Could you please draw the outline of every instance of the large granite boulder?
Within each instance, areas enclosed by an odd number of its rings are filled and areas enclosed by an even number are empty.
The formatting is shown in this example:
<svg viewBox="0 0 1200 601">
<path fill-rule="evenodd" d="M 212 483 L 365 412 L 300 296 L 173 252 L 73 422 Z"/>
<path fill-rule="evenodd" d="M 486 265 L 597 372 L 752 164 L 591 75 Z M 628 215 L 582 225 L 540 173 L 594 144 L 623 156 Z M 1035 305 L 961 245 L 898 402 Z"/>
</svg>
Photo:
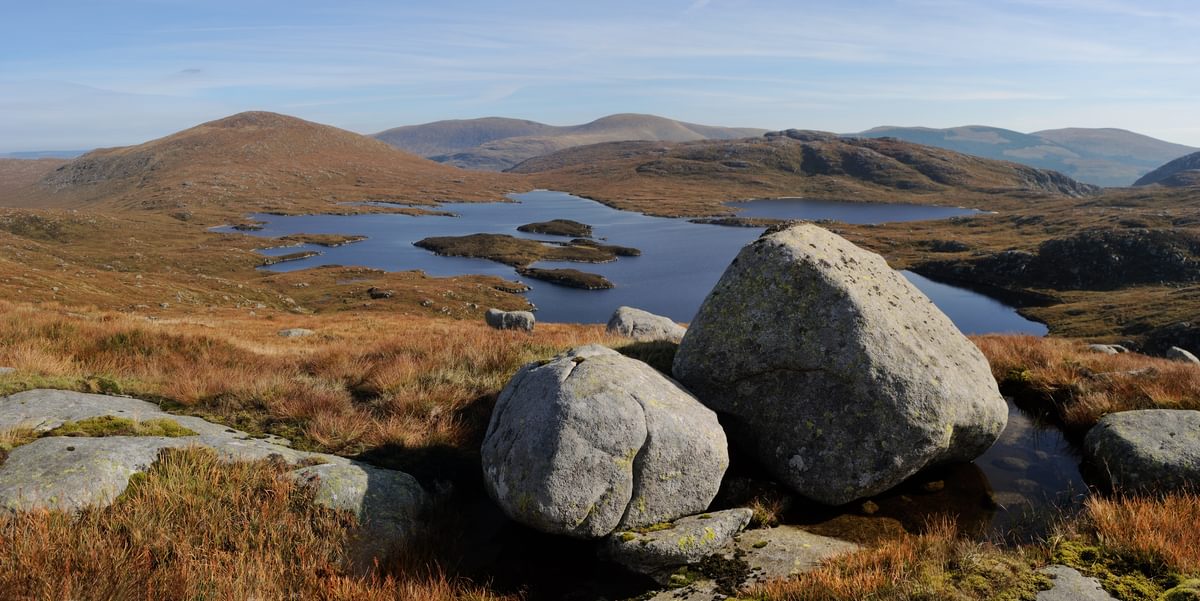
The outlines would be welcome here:
<svg viewBox="0 0 1200 601">
<path fill-rule="evenodd" d="M 829 504 L 840 504 L 887 490 L 927 466 L 944 462 L 972 460 L 990 447 L 1006 426 L 1007 408 L 983 355 L 932 302 L 882 259 L 817 226 L 800 225 L 765 235 L 739 252 L 703 305 L 684 338 L 673 363 L 674 376 L 708 406 L 726 415 L 730 436 L 755 455 L 775 476 L 804 496 Z"/>
<path fill-rule="evenodd" d="M 526 311 L 504 311 L 494 308 L 486 310 L 485 317 L 485 321 L 490 327 L 503 330 L 516 329 L 527 331 L 533 331 L 535 323 L 535 318 L 532 312 Z"/>
<path fill-rule="evenodd" d="M 607 332 L 645 342 L 661 341 L 680 342 L 687 329 L 667 317 L 654 314 L 637 308 L 622 306 L 617 309 L 607 323 Z"/>
<path fill-rule="evenodd" d="M 1112 485 L 1119 490 L 1163 492 L 1186 488 L 1200 487 L 1200 411 L 1155 409 L 1128 411 L 1106 415 L 1087 433 L 1084 443 L 1085 453 Z"/>
<path fill-rule="evenodd" d="M 716 494 L 728 462 L 726 438 L 715 414 L 669 379 L 647 365 L 601 346 L 580 347 L 546 362 L 526 365 L 510 380 L 497 401 L 482 448 L 485 481 L 490 495 L 512 519 L 546 532 L 584 538 L 599 538 L 619 529 L 632 529 L 704 511 Z"/>
<path fill-rule="evenodd" d="M 1200 358 L 1198 358 L 1191 352 L 1182 348 L 1173 346 L 1168 349 L 1164 355 L 1165 358 L 1180 362 L 1195 364 L 1200 364 Z"/>
</svg>

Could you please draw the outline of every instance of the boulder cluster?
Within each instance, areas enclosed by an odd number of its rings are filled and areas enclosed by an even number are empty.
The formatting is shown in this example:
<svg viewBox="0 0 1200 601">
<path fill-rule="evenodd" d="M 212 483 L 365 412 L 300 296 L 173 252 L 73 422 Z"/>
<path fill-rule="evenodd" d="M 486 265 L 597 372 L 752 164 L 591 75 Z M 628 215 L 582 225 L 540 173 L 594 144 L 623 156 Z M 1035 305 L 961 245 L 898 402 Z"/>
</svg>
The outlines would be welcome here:
<svg viewBox="0 0 1200 601">
<path fill-rule="evenodd" d="M 512 519 L 542 531 L 589 539 L 606 538 L 613 559 L 656 576 L 715 552 L 745 526 L 747 514 L 703 514 L 716 496 L 728 464 L 728 442 L 749 453 L 768 471 L 799 495 L 828 504 L 843 504 L 890 489 L 928 465 L 971 460 L 987 450 L 1005 428 L 1008 410 L 982 353 L 918 290 L 880 258 L 817 226 L 799 225 L 767 234 L 742 250 L 710 293 L 689 329 L 644 311 L 622 306 L 608 324 L 609 332 L 642 341 L 679 341 L 671 378 L 636 360 L 598 346 L 576 348 L 550 360 L 524 366 L 501 392 L 481 450 L 488 493 Z"/>
</svg>

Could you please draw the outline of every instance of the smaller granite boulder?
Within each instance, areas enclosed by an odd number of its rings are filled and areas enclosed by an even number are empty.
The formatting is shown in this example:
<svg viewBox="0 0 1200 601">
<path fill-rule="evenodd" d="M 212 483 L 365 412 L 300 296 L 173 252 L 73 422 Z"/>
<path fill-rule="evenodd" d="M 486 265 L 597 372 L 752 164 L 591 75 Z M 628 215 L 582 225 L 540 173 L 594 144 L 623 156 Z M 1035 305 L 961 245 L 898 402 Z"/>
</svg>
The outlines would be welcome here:
<svg viewBox="0 0 1200 601">
<path fill-rule="evenodd" d="M 316 332 L 312 330 L 303 328 L 289 328 L 278 331 L 278 336 L 286 338 L 304 337 L 312 335 Z"/>
<path fill-rule="evenodd" d="M 753 514 L 750 509 L 737 508 L 729 510 L 691 516 L 641 530 L 619 531 L 609 536 L 605 552 L 608 558 L 635 572 L 649 575 L 664 585 L 669 581 L 671 572 L 682 566 L 694 564 L 731 543 L 734 537 L 747 526 Z"/>
<path fill-rule="evenodd" d="M 0 375 L 5 375 L 13 373 L 17 370 L 16 369 L 11 367 L 0 367 Z"/>
<path fill-rule="evenodd" d="M 1165 354 L 1165 358 L 1176 361 L 1196 364 L 1200 364 L 1200 358 L 1198 358 L 1192 353 L 1182 348 L 1173 346 L 1168 349 Z"/>
<path fill-rule="evenodd" d="M 1200 411 L 1155 409 L 1120 412 L 1107 415 L 1086 434 L 1083 450 L 1115 489 L 1148 492 L 1163 492 L 1200 486 Z"/>
<path fill-rule="evenodd" d="M 615 311 L 607 324 L 607 333 L 620 335 L 644 342 L 655 341 L 662 341 L 679 342 L 687 330 L 669 318 L 651 313 L 637 308 L 622 306 Z"/>
<path fill-rule="evenodd" d="M 1110 344 L 1090 344 L 1087 348 L 1092 352 L 1096 353 L 1113 355 L 1129 352 L 1126 348 L 1120 345 Z"/>
<path fill-rule="evenodd" d="M 716 415 L 675 383 L 646 364 L 594 344 L 572 350 L 549 361 L 527 364 L 508 383 L 498 398 L 481 450 L 487 491 L 510 518 L 545 532 L 584 538 L 601 538 L 618 529 L 630 530 L 705 511 L 716 494 L 728 462 L 726 439 Z"/>
<path fill-rule="evenodd" d="M 534 330 L 535 318 L 532 312 L 526 311 L 504 311 L 492 308 L 485 313 L 485 322 L 493 328 L 503 330 L 509 330 L 514 329 L 528 331 Z"/>
</svg>

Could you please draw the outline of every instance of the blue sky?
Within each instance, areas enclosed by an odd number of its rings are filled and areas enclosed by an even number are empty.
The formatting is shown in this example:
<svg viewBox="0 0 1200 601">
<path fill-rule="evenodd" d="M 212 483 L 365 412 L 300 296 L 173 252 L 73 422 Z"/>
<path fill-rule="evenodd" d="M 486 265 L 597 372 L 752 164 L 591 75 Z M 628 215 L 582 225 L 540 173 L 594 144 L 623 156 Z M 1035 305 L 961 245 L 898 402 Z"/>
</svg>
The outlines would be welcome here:
<svg viewBox="0 0 1200 601">
<path fill-rule="evenodd" d="M 365 133 L 432 120 L 500 115 L 558 124 L 578 123 L 616 112 L 645 112 L 706 124 L 852 132 L 878 125 L 994 125 L 1024 131 L 1071 126 L 1124 128 L 1200 147 L 1200 8 L 1191 0 L 869 0 L 860 2 L 723 0 L 559 1 L 334 1 L 183 0 L 7 2 L 0 14 L 0 151 L 85 148 L 136 143 L 242 110 L 272 110 Z"/>
</svg>

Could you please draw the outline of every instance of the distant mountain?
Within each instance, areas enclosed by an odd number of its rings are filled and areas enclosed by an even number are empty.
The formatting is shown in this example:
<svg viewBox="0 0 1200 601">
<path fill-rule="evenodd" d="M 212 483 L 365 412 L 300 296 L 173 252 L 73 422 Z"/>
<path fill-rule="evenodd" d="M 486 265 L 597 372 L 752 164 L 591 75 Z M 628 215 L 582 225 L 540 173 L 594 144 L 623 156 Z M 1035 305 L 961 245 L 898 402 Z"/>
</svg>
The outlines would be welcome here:
<svg viewBox="0 0 1200 601">
<path fill-rule="evenodd" d="M 0 153 L 0 158 L 21 159 L 36 159 L 47 158 L 72 159 L 85 154 L 88 150 L 47 150 L 45 151 L 27 151 L 4 153 Z"/>
<path fill-rule="evenodd" d="M 900 127 L 884 126 L 853 135 L 872 138 L 892 137 L 906 141 L 935 146 L 987 158 L 1012 161 L 1040 168 L 1057 170 L 1078 180 L 1102 186 L 1129 186 L 1140 176 L 1169 160 L 1200 149 L 1167 142 L 1125 130 L 1108 128 L 1097 129 L 1075 128 L 1048 130 L 1027 134 L 1001 128 L 982 126 L 968 126 L 940 129 L 917 127 Z"/>
<path fill-rule="evenodd" d="M 1134 186 L 1143 186 L 1155 184 L 1167 187 L 1177 187 L 1200 186 L 1200 152 L 1196 152 L 1171 161 L 1143 176 L 1135 182 Z"/>
<path fill-rule="evenodd" d="M 370 137 L 284 115 L 266 112 L 245 112 L 211 122 L 135 146 L 95 150 L 58 167 L 5 202 L 16 206 L 101 206 L 107 208 L 164 210 L 175 212 L 250 210 L 293 212 L 325 210 L 339 201 L 394 200 L 426 204 L 436 200 L 500 199 L 504 193 L 524 187 L 496 174 L 470 173 L 405 153 Z"/>
<path fill-rule="evenodd" d="M 494 117 L 469 120 L 444 121 L 385 130 L 373 136 L 398 148 L 445 163 L 469 169 L 498 171 L 507 169 L 527 159 L 573 147 L 604 142 L 645 140 L 654 141 L 686 141 L 708 139 L 733 139 L 763 135 L 765 129 L 720 127 L 686 123 L 652 115 L 632 114 L 618 114 L 601 118 L 586 124 L 570 126 L 553 126 L 535 122 Z"/>
<path fill-rule="evenodd" d="M 802 196 L 846 200 L 863 200 L 957 205 L 963 202 L 981 208 L 997 208 L 1053 196 L 1085 196 L 1100 192 L 1098 187 L 1080 183 L 1060 173 L 1004 161 L 998 161 L 894 139 L 844 137 L 824 132 L 790 130 L 757 137 L 723 141 L 605 143 L 573 148 L 527 160 L 510 171 L 530 175 L 536 185 L 571 192 L 658 214 L 700 214 L 696 203 L 706 203 L 705 212 L 722 212 L 724 200 L 781 196 Z"/>
</svg>

